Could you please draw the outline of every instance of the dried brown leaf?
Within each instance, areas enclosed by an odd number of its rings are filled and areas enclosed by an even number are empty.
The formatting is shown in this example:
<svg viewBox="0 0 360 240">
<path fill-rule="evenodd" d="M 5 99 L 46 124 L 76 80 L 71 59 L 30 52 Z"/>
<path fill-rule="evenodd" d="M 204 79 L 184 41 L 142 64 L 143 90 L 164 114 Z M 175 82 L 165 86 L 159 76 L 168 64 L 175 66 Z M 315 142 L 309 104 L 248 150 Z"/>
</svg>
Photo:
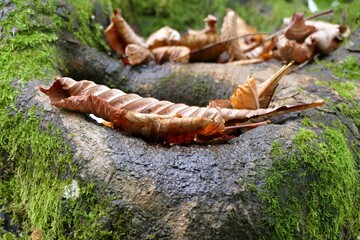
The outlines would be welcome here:
<svg viewBox="0 0 360 240">
<path fill-rule="evenodd" d="M 303 13 L 294 13 L 292 16 L 290 23 L 289 23 L 287 28 L 285 28 L 284 33 L 285 37 L 290 40 L 294 40 L 298 42 L 298 43 L 302 43 L 305 39 L 307 37 L 312 33 L 316 31 L 316 29 L 314 26 L 308 25 L 305 22 Z"/>
<path fill-rule="evenodd" d="M 208 106 L 206 107 L 211 108 L 232 108 L 232 107 L 231 103 L 229 99 L 216 99 L 214 100 L 210 100 Z"/>
<path fill-rule="evenodd" d="M 225 121 L 226 126 L 232 126 L 239 123 L 258 122 L 267 120 L 271 117 L 288 113 L 296 111 L 300 111 L 308 109 L 322 106 L 325 102 L 321 99 L 320 99 L 312 103 L 295 105 L 287 105 L 273 108 L 269 108 L 263 109 L 262 108 L 255 110 L 233 109 L 228 109 L 224 108 L 220 109 L 222 115 Z"/>
<path fill-rule="evenodd" d="M 259 97 L 256 83 L 254 78 L 250 75 L 247 79 L 245 84 L 241 85 L 238 86 L 238 87 L 230 98 L 231 104 L 234 109 L 257 109 L 260 107 L 259 102 Z"/>
<path fill-rule="evenodd" d="M 108 42 L 110 47 L 118 54 L 124 54 L 124 47 L 121 43 L 121 39 L 120 39 L 114 24 L 112 22 L 106 29 L 104 34 L 106 39 Z"/>
<path fill-rule="evenodd" d="M 288 65 L 284 66 L 268 79 L 262 83 L 258 86 L 259 100 L 260 109 L 261 108 L 267 108 L 269 105 L 272 99 L 274 93 L 279 83 L 283 76 L 287 74 L 294 62 L 290 62 Z"/>
<path fill-rule="evenodd" d="M 277 49 L 274 53 L 274 55 L 278 57 L 282 60 L 286 62 L 290 62 L 293 61 L 296 63 L 302 63 L 312 58 L 313 57 L 314 49 L 314 43 L 310 41 L 306 41 L 305 43 L 300 44 L 293 40 L 291 40 L 287 39 L 284 35 L 282 35 L 278 37 L 277 45 Z"/>
<path fill-rule="evenodd" d="M 133 29 L 132 29 L 121 15 L 120 11 L 116 10 L 114 10 L 114 14 L 111 18 L 111 20 L 118 34 L 118 36 L 120 40 L 121 45 L 125 47 L 129 44 L 134 44 L 145 47 L 145 44 L 143 39 L 135 33 Z"/>
<path fill-rule="evenodd" d="M 129 64 L 131 65 L 135 65 L 147 63 L 147 62 L 155 60 L 154 54 L 148 49 L 142 46 L 141 46 L 134 44 L 128 44 L 125 49 L 125 55 Z"/>
<path fill-rule="evenodd" d="M 57 78 L 53 85 L 48 89 L 40 87 L 40 90 L 50 97 L 51 104 L 57 107 L 88 113 L 92 113 L 101 118 L 111 121 L 114 126 L 129 134 L 146 138 L 153 140 L 160 140 L 169 143 L 187 143 L 195 141 L 201 143 L 210 143 L 224 141 L 231 138 L 224 130 L 224 126 L 231 126 L 239 123 L 256 122 L 263 121 L 271 116 L 288 112 L 301 110 L 321 106 L 324 102 L 320 100 L 314 103 L 295 106 L 284 106 L 276 108 L 251 110 L 241 110 L 222 108 L 210 108 L 190 106 L 183 104 L 177 104 L 167 101 L 160 101 L 154 98 L 143 98 L 136 94 L 127 94 L 120 90 L 114 89 L 85 80 L 78 82 L 70 78 Z"/>
<path fill-rule="evenodd" d="M 234 38 L 238 36 L 242 36 L 251 33 L 255 33 L 256 31 L 255 29 L 247 25 L 244 20 L 239 17 L 232 9 L 228 9 L 223 21 L 221 32 L 221 41 L 226 40 Z M 242 38 L 237 40 L 229 42 L 227 45 L 227 50 L 229 57 L 229 61 L 245 59 L 246 57 L 242 51 L 248 47 L 248 45 L 245 40 Z"/>
<path fill-rule="evenodd" d="M 146 41 L 146 45 L 150 50 L 160 47 L 166 46 L 177 45 L 180 40 L 180 36 L 179 32 L 167 26 L 161 28 L 155 32 L 150 35 Z"/>
<path fill-rule="evenodd" d="M 219 57 L 226 49 L 226 46 L 227 45 L 219 43 L 221 44 L 214 43 L 216 44 L 210 44 L 203 47 L 199 49 L 194 50 L 190 52 L 190 62 L 217 62 Z"/>
<path fill-rule="evenodd" d="M 153 49 L 153 53 L 155 56 L 156 61 L 160 64 L 164 63 L 165 62 L 173 62 L 188 63 L 189 61 L 190 55 L 190 50 L 188 47 L 182 46 L 169 46 L 165 47 L 161 47 Z"/>
<path fill-rule="evenodd" d="M 322 54 L 327 54 L 337 49 L 340 45 L 344 38 L 348 35 L 349 29 L 348 27 L 344 26 L 339 26 L 335 27 L 330 27 L 319 30 L 316 32 L 310 35 L 305 41 L 305 43 L 312 42 L 314 42 L 316 52 L 318 52 Z"/>
<path fill-rule="evenodd" d="M 216 43 L 219 39 L 219 37 L 217 33 L 216 25 L 217 21 L 216 17 L 212 16 L 213 15 L 209 15 L 204 19 L 205 23 L 205 28 L 202 30 L 190 30 L 185 34 L 181 37 L 179 44 L 180 45 L 190 48 L 190 50 L 194 50 L 199 49 L 209 44 Z"/>
</svg>

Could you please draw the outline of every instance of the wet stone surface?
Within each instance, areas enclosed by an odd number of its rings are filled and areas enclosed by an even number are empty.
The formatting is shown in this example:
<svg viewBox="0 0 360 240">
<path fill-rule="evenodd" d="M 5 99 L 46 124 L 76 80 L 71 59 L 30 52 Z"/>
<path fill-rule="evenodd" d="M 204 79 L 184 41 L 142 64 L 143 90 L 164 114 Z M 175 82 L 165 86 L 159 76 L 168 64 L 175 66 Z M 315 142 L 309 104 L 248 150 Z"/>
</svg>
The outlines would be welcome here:
<svg viewBox="0 0 360 240">
<path fill-rule="evenodd" d="M 225 144 L 213 145 L 165 146 L 160 143 L 148 143 L 141 139 L 132 137 L 99 125 L 85 115 L 51 107 L 48 97 L 38 91 L 38 85 L 50 86 L 53 80 L 29 82 L 22 90 L 17 100 L 19 109 L 27 110 L 34 105 L 44 127 L 52 123 L 62 129 L 63 135 L 73 149 L 74 155 L 74 163 L 80 167 L 79 177 L 98 181 L 106 185 L 112 195 L 122 197 L 115 204 L 131 209 L 134 213 L 133 223 L 135 231 L 134 238 L 143 239 L 149 236 L 155 236 L 162 239 L 230 239 L 238 234 L 220 230 L 229 222 L 229 214 L 236 212 L 236 218 L 242 225 L 243 229 L 231 229 L 251 237 L 251 227 L 259 212 L 257 199 L 247 190 L 247 184 L 251 183 L 258 187 L 263 183 L 263 175 L 271 168 L 272 162 L 271 151 L 273 142 L 277 142 L 284 147 L 291 147 L 292 138 L 301 126 L 301 121 L 307 116 L 313 121 L 328 124 L 340 119 L 347 127 L 354 142 L 359 143 L 359 129 L 350 119 L 346 119 L 333 108 L 333 104 L 343 101 L 337 92 L 328 85 L 315 84 L 316 77 L 321 76 L 321 81 L 332 81 L 333 77 L 327 69 L 314 70 L 312 65 L 284 77 L 275 93 L 272 106 L 314 101 L 320 98 L 328 98 L 332 102 L 319 109 L 308 110 L 300 113 L 294 113 L 271 119 L 273 124 L 251 130 L 231 140 Z M 281 64 L 272 61 L 258 65 L 235 67 L 219 65 L 215 72 L 211 64 L 148 66 L 141 68 L 130 68 L 111 60 L 108 66 L 105 61 L 95 69 L 100 79 L 101 68 L 104 72 L 107 83 L 115 83 L 112 74 L 119 77 L 117 84 L 140 93 L 165 98 L 170 94 L 159 91 L 164 89 L 153 87 L 164 75 L 176 73 L 181 76 L 194 74 L 195 78 L 214 82 L 208 93 L 209 97 L 224 95 L 215 87 L 221 83 L 227 94 L 232 92 L 231 87 L 245 80 L 247 74 L 252 73 L 259 83 L 264 81 L 279 69 Z M 332 57 L 339 62 L 348 52 L 344 46 Z M 91 79 L 90 72 L 76 72 L 76 76 Z M 95 56 L 88 56 L 91 61 L 95 60 Z M 180 101 L 182 97 L 175 96 Z"/>
<path fill-rule="evenodd" d="M 48 98 L 37 90 L 37 86 L 44 84 L 38 81 L 27 84 L 25 91 L 18 98 L 19 107 L 24 108 L 36 106 L 44 126 L 51 123 L 56 125 L 63 129 L 64 135 L 74 150 L 74 163 L 80 167 L 79 176 L 85 179 L 91 179 L 106 183 L 114 194 L 123 197 L 118 203 L 132 209 L 141 216 L 137 228 L 145 234 L 152 234 L 156 232 L 158 236 L 175 239 L 183 239 L 187 236 L 195 234 L 201 227 L 211 235 L 221 225 L 221 221 L 226 218 L 227 212 L 235 206 L 242 206 L 242 201 L 234 196 L 241 194 L 246 195 L 245 186 L 247 182 L 255 182 L 261 184 L 262 178 L 259 172 L 271 166 L 271 160 L 270 156 L 271 146 L 274 141 L 281 141 L 292 134 L 298 124 L 292 123 L 281 125 L 275 124 L 257 128 L 245 133 L 225 144 L 213 145 L 165 146 L 159 143 L 148 143 L 140 139 L 127 136 L 114 130 L 101 126 L 84 115 L 54 108 L 49 103 Z M 253 202 L 254 209 L 250 209 L 251 214 L 255 217 L 256 203 Z M 144 222 L 151 220 L 151 224 L 145 228 Z"/>
</svg>

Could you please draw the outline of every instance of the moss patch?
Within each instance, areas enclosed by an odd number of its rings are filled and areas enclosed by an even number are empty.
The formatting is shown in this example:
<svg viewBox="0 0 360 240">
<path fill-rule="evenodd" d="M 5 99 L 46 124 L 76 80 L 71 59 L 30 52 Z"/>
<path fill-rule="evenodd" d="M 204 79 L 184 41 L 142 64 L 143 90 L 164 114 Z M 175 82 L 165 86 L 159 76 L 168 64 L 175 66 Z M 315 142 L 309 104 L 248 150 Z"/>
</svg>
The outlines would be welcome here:
<svg viewBox="0 0 360 240">
<path fill-rule="evenodd" d="M 13 81 L 17 80 L 21 85 L 33 79 L 49 79 L 58 74 L 62 61 L 58 55 L 55 43 L 58 39 L 60 29 L 64 27 L 64 20 L 55 14 L 57 6 L 55 0 L 45 1 L 26 1 L 14 0 L 10 2 L 16 6 L 1 23 L 3 29 L 4 37 L 0 42 L 0 173 L 0 211 L 3 217 L 0 218 L 0 238 L 9 239 L 28 239 L 31 233 L 36 229 L 41 232 L 43 239 L 88 239 L 92 237 L 97 239 L 108 237 L 117 239 L 124 234 L 127 224 L 123 221 L 127 215 L 123 211 L 112 207 L 112 200 L 103 190 L 92 183 L 79 183 L 80 187 L 79 197 L 72 199 L 63 198 L 64 188 L 75 178 L 76 170 L 72 163 L 72 155 L 70 149 L 60 136 L 60 132 L 55 127 L 50 126 L 46 129 L 40 129 L 39 120 L 32 111 L 25 113 L 15 107 L 16 90 L 12 86 Z M 81 1 L 72 2 L 80 6 Z"/>
<path fill-rule="evenodd" d="M 330 87 L 339 94 L 340 97 L 343 98 L 343 102 L 335 104 L 332 108 L 346 117 L 352 119 L 357 126 L 360 126 L 360 105 L 356 97 L 356 91 L 360 86 L 360 67 L 358 63 L 359 59 L 355 55 L 350 55 L 346 57 L 339 63 L 330 62 L 322 61 L 316 62 L 320 66 L 325 67 L 326 70 L 331 71 L 335 78 L 340 78 L 340 80 L 332 80 L 328 82 L 322 81 L 316 79 L 315 84 Z"/>
<path fill-rule="evenodd" d="M 96 21 L 94 13 L 94 1 L 82 1 L 78 0 L 76 1 L 68 1 L 71 6 L 74 7 L 75 11 L 70 11 L 68 12 L 70 20 L 65 24 L 66 28 L 70 30 L 75 36 L 79 40 L 84 44 L 103 51 L 110 51 L 110 48 L 106 42 L 103 34 L 104 28 L 101 24 Z M 107 15 L 110 15 L 109 8 L 110 2 L 106 0 L 98 0 L 98 6 L 105 10 Z"/>
<path fill-rule="evenodd" d="M 360 184 L 357 170 L 358 166 L 341 129 L 326 128 L 320 137 L 310 130 L 301 129 L 294 139 L 294 148 L 289 151 L 282 148 L 274 142 L 272 154 L 275 161 L 271 170 L 265 179 L 265 183 L 259 192 L 259 196 L 265 207 L 266 216 L 265 220 L 272 229 L 271 235 L 270 239 L 326 239 L 353 238 L 359 235 L 360 220 L 359 211 L 359 188 Z"/>
</svg>

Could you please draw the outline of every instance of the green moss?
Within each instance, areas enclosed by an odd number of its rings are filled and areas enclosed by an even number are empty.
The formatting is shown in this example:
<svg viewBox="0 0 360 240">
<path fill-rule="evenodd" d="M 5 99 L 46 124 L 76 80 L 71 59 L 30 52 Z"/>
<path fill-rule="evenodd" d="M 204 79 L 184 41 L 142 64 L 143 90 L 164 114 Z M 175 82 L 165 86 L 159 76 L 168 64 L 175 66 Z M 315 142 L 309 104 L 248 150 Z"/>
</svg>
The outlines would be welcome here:
<svg viewBox="0 0 360 240">
<path fill-rule="evenodd" d="M 353 120 L 356 125 L 360 127 L 360 105 L 356 97 L 356 90 L 360 85 L 359 78 L 360 80 L 360 67 L 358 63 L 359 59 L 355 56 L 349 55 L 340 63 L 336 63 L 324 61 L 318 61 L 317 64 L 332 72 L 335 78 L 341 78 L 341 80 L 332 80 L 328 82 L 322 81 L 316 79 L 315 84 L 323 86 L 330 87 L 335 91 L 343 98 L 343 102 L 333 105 L 333 109 L 337 111 L 341 114 Z"/>
<path fill-rule="evenodd" d="M 96 21 L 94 14 L 94 1 L 81 1 L 69 1 L 70 5 L 74 7 L 75 11 L 69 13 L 70 17 L 70 21 L 65 25 L 69 30 L 74 33 L 75 37 L 79 40 L 84 44 L 98 49 L 104 51 L 110 51 L 110 48 L 106 42 L 103 34 L 104 30 L 103 26 Z M 99 4 L 106 13 L 104 13 L 110 16 L 109 9 L 110 2 L 106 0 L 99 0 Z"/>
<path fill-rule="evenodd" d="M 33 110 L 25 113 L 15 107 L 15 99 L 17 92 L 12 85 L 13 81 L 17 80 L 21 85 L 33 79 L 49 79 L 58 74 L 62 61 L 58 54 L 56 43 L 60 29 L 64 27 L 63 20 L 55 14 L 57 4 L 55 0 L 45 1 L 38 0 L 30 1 L 12 0 L 17 7 L 1 22 L 5 36 L 0 42 L 0 174 L 0 210 L 7 218 L 0 220 L 0 238 L 9 239 L 17 238 L 26 240 L 35 228 L 41 231 L 44 239 L 82 239 L 112 237 L 116 239 L 123 235 L 127 224 L 123 221 L 127 214 L 114 210 L 111 204 L 113 200 L 102 190 L 91 183 L 80 183 L 80 197 L 71 200 L 63 198 L 64 188 L 72 181 L 77 171 L 72 162 L 72 153 L 56 128 L 52 126 L 42 130 L 39 125 L 39 120 L 35 115 Z M 12 232 L 1 232 L 6 224 L 7 230 Z M 74 4 L 80 6 L 80 1 L 73 1 Z"/>
<path fill-rule="evenodd" d="M 356 161 L 341 130 L 333 128 L 325 127 L 323 135 L 319 136 L 309 130 L 301 129 L 294 139 L 295 146 L 290 152 L 280 147 L 278 143 L 273 144 L 272 154 L 275 161 L 272 169 L 266 177 L 265 183 L 259 193 L 260 198 L 265 207 L 265 219 L 271 229 L 271 236 L 263 236 L 273 239 L 326 239 L 353 238 L 359 235 L 360 220 L 359 211 L 359 182 Z"/>
<path fill-rule="evenodd" d="M 314 126 L 311 120 L 307 117 L 305 117 L 301 122 L 303 126 L 308 127 L 313 127 Z"/>
<path fill-rule="evenodd" d="M 341 82 L 331 81 L 330 84 L 335 91 L 342 97 L 348 100 L 354 99 L 353 98 L 355 94 L 355 88 L 358 85 L 352 82 Z"/>
<path fill-rule="evenodd" d="M 360 79 L 360 71 L 359 58 L 353 55 L 348 55 L 348 56 L 344 58 L 344 60 L 338 63 L 331 62 L 325 61 L 319 61 L 318 63 L 324 66 L 326 69 L 331 70 L 334 75 L 339 78 L 343 79 L 359 81 Z"/>
<path fill-rule="evenodd" d="M 343 115 L 347 117 L 352 119 L 357 126 L 360 126 L 360 104 L 359 104 L 354 101 L 350 103 L 348 103 L 342 102 L 335 105 L 335 110 L 337 110 Z"/>
</svg>

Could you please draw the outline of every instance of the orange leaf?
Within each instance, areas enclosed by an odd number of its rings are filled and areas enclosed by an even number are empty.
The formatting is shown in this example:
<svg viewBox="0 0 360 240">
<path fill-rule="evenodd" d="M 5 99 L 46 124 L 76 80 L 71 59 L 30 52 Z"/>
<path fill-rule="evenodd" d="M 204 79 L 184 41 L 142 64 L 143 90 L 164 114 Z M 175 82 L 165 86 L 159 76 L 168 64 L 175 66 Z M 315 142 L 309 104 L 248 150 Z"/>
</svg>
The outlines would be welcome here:
<svg viewBox="0 0 360 240">
<path fill-rule="evenodd" d="M 231 104 L 234 109 L 257 109 L 260 107 L 259 104 L 259 99 L 257 87 L 256 83 L 254 78 L 250 75 L 247 79 L 245 84 L 243 85 L 239 85 L 238 87 L 230 98 Z"/>
<path fill-rule="evenodd" d="M 290 62 L 288 65 L 284 66 L 268 79 L 262 83 L 258 86 L 259 100 L 259 104 L 261 108 L 267 108 L 269 105 L 272 99 L 274 93 L 279 83 L 283 76 L 287 74 L 294 62 Z"/>
</svg>

